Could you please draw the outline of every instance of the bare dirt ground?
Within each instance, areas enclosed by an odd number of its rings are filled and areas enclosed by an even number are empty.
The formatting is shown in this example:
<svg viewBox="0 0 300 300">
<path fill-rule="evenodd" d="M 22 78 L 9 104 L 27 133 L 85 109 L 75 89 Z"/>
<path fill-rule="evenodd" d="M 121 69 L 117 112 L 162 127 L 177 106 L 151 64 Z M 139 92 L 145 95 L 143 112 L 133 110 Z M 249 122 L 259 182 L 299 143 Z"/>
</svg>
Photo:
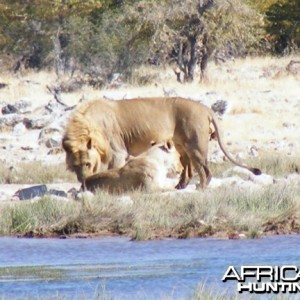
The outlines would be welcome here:
<svg viewBox="0 0 300 300">
<path fill-rule="evenodd" d="M 54 73 L 44 72 L 28 72 L 13 74 L 6 72 L 0 74 L 0 82 L 6 85 L 0 89 L 0 106 L 3 110 L 8 104 L 13 105 L 22 102 L 29 103 L 28 107 L 16 113 L 0 114 L 0 161 L 6 169 L 17 166 L 19 162 L 41 161 L 47 164 L 64 163 L 64 154 L 60 146 L 64 125 L 71 111 L 67 109 L 81 102 L 102 97 L 116 100 L 125 98 L 165 96 L 179 96 L 196 100 L 210 106 L 218 100 L 227 101 L 228 107 L 225 114 L 220 122 L 224 142 L 227 148 L 235 157 L 240 158 L 268 156 L 293 157 L 299 156 L 300 144 L 299 134 L 300 130 L 300 64 L 295 64 L 294 68 L 287 68 L 291 60 L 300 61 L 300 57 L 289 57 L 287 58 L 248 58 L 244 60 L 231 61 L 218 65 L 211 63 L 208 67 L 208 74 L 206 82 L 199 83 L 197 79 L 192 83 L 186 84 L 177 83 L 174 74 L 169 70 L 162 70 L 153 84 L 143 87 L 121 83 L 98 89 L 85 85 L 72 92 L 62 91 L 59 98 L 66 106 L 59 104 L 50 90 L 57 85 L 58 81 Z M 20 186 L 14 185 L 0 184 L 0 200 L 8 200 L 11 196 Z M 223 160 L 223 155 L 216 142 L 210 142 L 209 161 L 216 162 Z M 58 187 L 64 190 L 68 189 L 71 185 L 58 182 Z M 212 186 L 222 184 L 215 178 L 212 182 Z M 150 68 L 142 71 L 147 75 L 154 71 Z M 59 81 L 69 82 L 70 78 L 66 78 Z M 74 187 L 79 187 L 74 182 Z"/>
</svg>

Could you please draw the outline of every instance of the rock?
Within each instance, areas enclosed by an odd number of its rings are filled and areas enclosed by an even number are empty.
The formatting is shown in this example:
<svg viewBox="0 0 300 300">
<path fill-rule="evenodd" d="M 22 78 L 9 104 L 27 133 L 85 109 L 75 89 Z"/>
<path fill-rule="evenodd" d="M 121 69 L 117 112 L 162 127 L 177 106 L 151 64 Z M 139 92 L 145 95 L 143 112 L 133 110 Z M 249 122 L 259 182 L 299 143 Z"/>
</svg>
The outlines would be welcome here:
<svg viewBox="0 0 300 300">
<path fill-rule="evenodd" d="M 46 140 L 45 145 L 49 148 L 56 148 L 60 146 L 61 146 L 62 139 L 62 135 L 60 133 L 56 132 L 50 137 L 50 138 Z"/>
<path fill-rule="evenodd" d="M 211 107 L 213 111 L 221 116 L 224 115 L 227 110 L 227 101 L 223 100 L 217 100 L 216 102 L 211 105 Z"/>
<path fill-rule="evenodd" d="M 3 115 L 8 114 L 17 113 L 17 110 L 13 105 L 9 104 L 7 105 L 1 109 L 1 111 Z"/>
<path fill-rule="evenodd" d="M 47 194 L 56 196 L 60 197 L 67 198 L 67 193 L 61 190 L 51 189 L 50 189 Z"/>
<path fill-rule="evenodd" d="M 257 184 L 264 185 L 270 185 L 274 183 L 274 178 L 271 176 L 266 174 L 262 174 L 258 176 L 253 176 L 252 179 L 253 182 Z"/>
<path fill-rule="evenodd" d="M 246 239 L 247 238 L 245 234 L 244 233 L 240 233 L 238 234 L 240 239 Z"/>
<path fill-rule="evenodd" d="M 0 118 L 0 130 L 1 132 L 1 128 L 10 127 L 12 127 L 19 123 L 23 121 L 23 117 L 18 114 L 10 114 L 8 115 L 4 115 L 4 116 Z"/>
<path fill-rule="evenodd" d="M 287 66 L 286 69 L 288 72 L 289 73 L 295 76 L 300 74 L 300 61 L 292 60 L 291 60 Z"/>
<path fill-rule="evenodd" d="M 80 200 L 80 201 L 84 199 L 90 199 L 94 197 L 94 194 L 92 192 L 88 191 L 83 191 L 85 192 L 80 191 L 79 193 L 78 191 L 75 197 L 75 200 Z"/>
<path fill-rule="evenodd" d="M 0 83 L 0 89 L 2 89 L 8 86 L 8 84 L 1 82 Z"/>
<path fill-rule="evenodd" d="M 26 129 L 25 125 L 23 123 L 19 123 L 15 125 L 13 129 L 13 134 L 16 135 L 21 135 L 25 134 L 27 130 Z"/>
<path fill-rule="evenodd" d="M 43 196 L 47 193 L 47 189 L 46 185 L 37 185 L 39 186 L 35 186 L 18 190 L 15 194 L 14 196 L 16 196 L 21 200 L 26 200 L 31 199 L 35 197 L 39 197 Z"/>
<path fill-rule="evenodd" d="M 285 122 L 282 124 L 282 126 L 287 128 L 291 128 L 296 126 L 295 123 Z"/>
<path fill-rule="evenodd" d="M 54 116 L 50 115 L 45 115 L 47 116 L 39 117 L 35 119 L 24 118 L 23 122 L 26 127 L 26 128 L 31 129 L 41 129 L 47 126 L 54 120 Z"/>
<path fill-rule="evenodd" d="M 30 112 L 32 111 L 31 106 L 31 102 L 24 100 L 20 100 L 20 101 L 14 104 L 15 105 L 8 104 L 1 109 L 3 115 L 7 114 L 18 113 L 22 114 L 25 113 Z"/>
</svg>

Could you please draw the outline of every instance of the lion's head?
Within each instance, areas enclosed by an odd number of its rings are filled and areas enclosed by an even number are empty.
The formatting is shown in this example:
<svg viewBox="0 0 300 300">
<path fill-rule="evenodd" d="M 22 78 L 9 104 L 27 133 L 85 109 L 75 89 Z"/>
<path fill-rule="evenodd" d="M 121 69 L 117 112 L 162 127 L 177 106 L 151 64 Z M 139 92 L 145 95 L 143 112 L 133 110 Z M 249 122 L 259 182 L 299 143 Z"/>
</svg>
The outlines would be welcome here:
<svg viewBox="0 0 300 300">
<path fill-rule="evenodd" d="M 107 140 L 100 128 L 97 128 L 83 115 L 81 110 L 79 110 L 74 113 L 67 126 L 65 132 L 62 142 L 62 145 L 66 153 L 66 162 L 68 170 L 75 172 L 79 181 L 83 183 L 85 178 L 101 171 L 106 166 L 110 156 L 110 148 Z"/>
<path fill-rule="evenodd" d="M 138 156 L 131 156 L 122 168 L 115 168 L 89 176 L 85 181 L 85 187 L 83 184 L 82 188 L 94 192 L 98 189 L 107 190 L 108 192 L 117 194 L 135 190 L 141 190 L 152 191 L 163 188 L 169 188 L 174 185 L 172 179 L 168 178 L 168 173 L 177 165 L 178 159 L 178 154 L 171 139 L 163 142 L 152 142 L 148 144 L 149 148 Z"/>
</svg>

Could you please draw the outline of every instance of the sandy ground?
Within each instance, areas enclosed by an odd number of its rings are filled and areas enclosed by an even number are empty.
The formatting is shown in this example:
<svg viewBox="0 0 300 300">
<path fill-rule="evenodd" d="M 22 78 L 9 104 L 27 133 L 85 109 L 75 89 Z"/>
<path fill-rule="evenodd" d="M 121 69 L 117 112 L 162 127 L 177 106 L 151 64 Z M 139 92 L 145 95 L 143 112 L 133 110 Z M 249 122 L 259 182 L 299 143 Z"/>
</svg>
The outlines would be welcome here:
<svg viewBox="0 0 300 300">
<path fill-rule="evenodd" d="M 250 156 L 275 155 L 286 156 L 298 156 L 300 152 L 300 70 L 293 73 L 287 71 L 286 67 L 292 58 L 300 61 L 300 57 L 278 59 L 272 58 L 260 58 L 232 61 L 219 65 L 212 63 L 208 66 L 208 80 L 200 84 L 197 79 L 191 84 L 180 84 L 175 81 L 175 75 L 169 70 L 162 70 L 155 83 L 145 87 L 140 87 L 123 84 L 117 88 L 94 89 L 89 86 L 85 86 L 75 92 L 61 94 L 62 101 L 68 106 L 74 105 L 81 101 L 103 97 L 114 99 L 154 96 L 180 96 L 200 101 L 209 106 L 218 100 L 225 100 L 228 104 L 228 108 L 220 123 L 222 130 L 223 139 L 227 148 L 235 157 L 242 158 Z M 0 73 L 0 82 L 8 85 L 0 90 L 0 107 L 24 100 L 31 103 L 30 112 L 24 114 L 29 118 L 48 118 L 43 108 L 47 104 L 55 102 L 53 96 L 46 87 L 56 85 L 57 79 L 54 74 L 45 72 L 28 72 L 23 74 Z M 51 152 L 41 137 L 45 132 L 41 129 L 30 130 L 19 124 L 9 127 L 0 124 L 0 160 L 7 168 L 20 162 L 35 161 L 42 161 L 46 164 L 64 162 L 64 153 L 59 151 Z M 46 127 L 54 129 L 46 136 L 57 135 L 62 135 L 64 125 L 69 115 L 68 111 L 62 113 L 62 109 Z M 219 161 L 223 159 L 223 155 L 216 142 L 212 140 L 210 144 L 209 161 Z M 21 186 L 15 185 L 0 185 L 0 195 L 11 195 Z M 59 184 L 65 191 L 70 185 Z M 146 74 L 152 70 L 145 70 Z"/>
</svg>

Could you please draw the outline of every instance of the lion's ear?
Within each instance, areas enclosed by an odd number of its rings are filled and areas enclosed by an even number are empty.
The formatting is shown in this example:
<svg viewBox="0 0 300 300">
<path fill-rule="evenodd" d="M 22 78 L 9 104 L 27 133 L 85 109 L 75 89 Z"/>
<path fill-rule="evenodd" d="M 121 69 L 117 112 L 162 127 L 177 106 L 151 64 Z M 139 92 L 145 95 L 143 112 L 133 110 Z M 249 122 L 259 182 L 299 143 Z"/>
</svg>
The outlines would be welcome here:
<svg viewBox="0 0 300 300">
<path fill-rule="evenodd" d="M 174 145 L 172 141 L 173 140 L 167 140 L 165 143 L 165 147 L 169 150 L 171 150 L 172 149 Z"/>
<path fill-rule="evenodd" d="M 87 142 L 87 146 L 86 144 L 88 150 L 91 150 L 93 146 L 92 140 L 90 137 Z"/>
<path fill-rule="evenodd" d="M 62 142 L 62 146 L 66 153 L 67 152 L 71 152 L 70 142 L 65 138 L 63 138 Z"/>
</svg>

